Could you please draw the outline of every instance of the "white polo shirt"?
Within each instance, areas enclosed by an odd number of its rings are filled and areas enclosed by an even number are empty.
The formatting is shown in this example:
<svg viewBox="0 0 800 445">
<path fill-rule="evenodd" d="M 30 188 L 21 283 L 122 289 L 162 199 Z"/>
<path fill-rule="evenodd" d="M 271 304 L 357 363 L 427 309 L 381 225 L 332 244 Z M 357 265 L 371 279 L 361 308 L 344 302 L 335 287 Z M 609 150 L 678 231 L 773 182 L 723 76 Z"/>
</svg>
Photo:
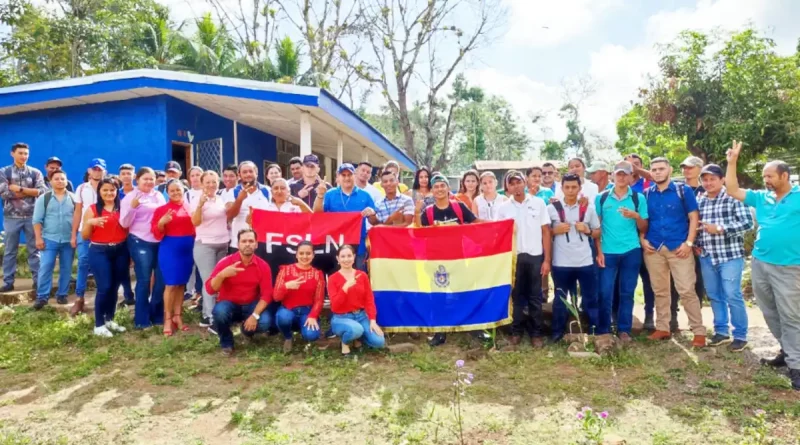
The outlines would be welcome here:
<svg viewBox="0 0 800 445">
<path fill-rule="evenodd" d="M 534 256 L 543 255 L 542 226 L 550 225 L 550 218 L 545 202 L 540 198 L 526 194 L 523 202 L 517 202 L 513 197 L 498 205 L 495 215 L 496 221 L 514 219 L 516 228 L 517 254 L 524 253 Z"/>
<path fill-rule="evenodd" d="M 589 180 L 587 179 L 582 179 L 581 193 L 579 193 L 579 197 L 586 197 L 592 207 L 599 192 L 598 186 Z M 561 183 L 556 183 L 555 197 L 559 200 L 563 201 L 564 195 L 561 187 Z"/>
<path fill-rule="evenodd" d="M 233 218 L 231 222 L 231 240 L 230 244 L 232 248 L 238 248 L 238 234 L 240 230 L 251 227 L 247 223 L 247 218 L 251 206 L 255 208 L 265 208 L 271 201 L 262 192 L 260 189 L 245 198 L 242 202 L 238 215 Z M 223 202 L 227 204 L 235 202 L 236 198 L 233 192 L 236 189 L 232 189 L 222 195 Z M 243 191 L 240 193 L 247 193 Z"/>
<path fill-rule="evenodd" d="M 84 215 L 87 208 L 97 203 L 97 193 L 95 188 L 88 182 L 79 185 L 74 194 L 75 198 L 75 203 L 82 203 L 82 211 Z M 78 231 L 82 231 L 83 221 L 83 215 L 81 215 Z"/>
</svg>

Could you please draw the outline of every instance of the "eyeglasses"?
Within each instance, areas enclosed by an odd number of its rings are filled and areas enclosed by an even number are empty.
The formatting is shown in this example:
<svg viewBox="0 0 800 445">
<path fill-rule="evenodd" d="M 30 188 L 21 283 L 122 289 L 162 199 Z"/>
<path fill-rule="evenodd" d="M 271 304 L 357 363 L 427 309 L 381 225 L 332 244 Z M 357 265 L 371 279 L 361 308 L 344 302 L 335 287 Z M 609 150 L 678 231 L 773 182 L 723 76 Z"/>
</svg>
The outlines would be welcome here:
<svg viewBox="0 0 800 445">
<path fill-rule="evenodd" d="M 556 172 L 552 172 L 546 171 L 548 172 L 542 172 L 542 175 L 547 176 L 555 175 L 553 174 Z"/>
</svg>

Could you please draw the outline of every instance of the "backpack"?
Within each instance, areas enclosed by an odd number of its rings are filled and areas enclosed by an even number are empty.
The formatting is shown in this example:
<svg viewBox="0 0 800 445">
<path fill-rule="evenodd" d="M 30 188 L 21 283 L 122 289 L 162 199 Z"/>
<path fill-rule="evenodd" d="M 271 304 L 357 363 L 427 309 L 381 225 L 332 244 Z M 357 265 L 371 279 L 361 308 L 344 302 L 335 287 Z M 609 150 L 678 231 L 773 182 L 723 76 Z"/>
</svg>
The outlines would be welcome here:
<svg viewBox="0 0 800 445">
<path fill-rule="evenodd" d="M 602 192 L 600 196 L 600 203 L 598 212 L 600 217 L 602 216 L 603 207 L 613 189 L 609 189 Z M 634 191 L 631 189 L 632 193 L 631 197 L 637 214 L 639 210 L 639 203 L 638 192 Z"/>
<path fill-rule="evenodd" d="M 267 200 L 271 200 L 270 192 L 268 188 L 260 184 L 256 184 L 256 185 L 260 190 L 263 195 Z M 240 193 L 243 189 L 242 185 L 237 185 L 233 190 L 233 199 L 237 199 Z"/>
<path fill-rule="evenodd" d="M 54 194 L 55 193 L 51 190 L 48 191 L 44 193 L 44 207 L 45 211 L 46 211 L 49 204 Z M 74 207 L 75 203 L 72 197 L 71 193 L 67 192 L 66 195 Z"/>
<path fill-rule="evenodd" d="M 688 186 L 684 183 L 675 182 L 676 192 L 681 202 L 684 212 L 683 212 L 688 221 L 688 214 L 686 205 L 685 200 L 685 187 Z M 652 186 L 644 190 L 644 194 L 645 198 L 649 198 L 649 193 Z"/>
<path fill-rule="evenodd" d="M 452 208 L 458 219 L 460 224 L 464 224 L 464 217 L 463 212 L 460 206 L 458 201 L 450 200 L 450 207 Z M 426 214 L 430 225 L 433 225 L 434 219 L 434 209 L 435 205 L 431 205 L 426 208 Z"/>
<path fill-rule="evenodd" d="M 554 207 L 559 217 L 561 223 L 566 223 L 566 218 L 565 209 L 560 201 L 556 200 L 551 203 Z M 587 212 L 588 208 L 588 204 L 586 205 L 581 205 L 579 208 L 579 222 L 584 222 L 585 216 Z M 580 241 L 584 241 L 580 232 L 578 233 Z M 564 235 L 566 235 L 567 242 L 569 242 L 569 233 Z"/>
</svg>

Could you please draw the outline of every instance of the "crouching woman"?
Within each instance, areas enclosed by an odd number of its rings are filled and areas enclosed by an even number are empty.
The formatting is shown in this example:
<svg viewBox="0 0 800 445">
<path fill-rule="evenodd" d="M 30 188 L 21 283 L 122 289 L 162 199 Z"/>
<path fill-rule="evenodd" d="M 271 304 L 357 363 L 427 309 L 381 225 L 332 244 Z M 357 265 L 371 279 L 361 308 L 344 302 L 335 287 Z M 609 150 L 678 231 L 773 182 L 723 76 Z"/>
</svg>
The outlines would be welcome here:
<svg viewBox="0 0 800 445">
<path fill-rule="evenodd" d="M 325 278 L 321 271 L 311 266 L 314 256 L 313 245 L 308 241 L 303 241 L 298 245 L 296 255 L 297 263 L 281 267 L 276 282 L 274 294 L 274 300 L 282 303 L 276 313 L 276 323 L 284 338 L 283 352 L 287 353 L 291 352 L 292 344 L 293 330 L 299 330 L 304 340 L 311 342 L 318 340 L 320 336 L 318 320 L 324 301 L 324 294 Z"/>
</svg>

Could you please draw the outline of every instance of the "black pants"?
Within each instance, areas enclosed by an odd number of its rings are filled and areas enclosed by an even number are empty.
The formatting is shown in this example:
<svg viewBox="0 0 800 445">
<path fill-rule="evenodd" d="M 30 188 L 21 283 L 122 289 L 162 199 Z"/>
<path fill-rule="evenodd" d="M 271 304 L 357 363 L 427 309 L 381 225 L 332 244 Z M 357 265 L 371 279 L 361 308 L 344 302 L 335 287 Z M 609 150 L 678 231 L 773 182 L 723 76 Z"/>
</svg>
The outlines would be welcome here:
<svg viewBox="0 0 800 445">
<path fill-rule="evenodd" d="M 535 256 L 523 253 L 517 255 L 515 283 L 512 293 L 513 307 L 512 335 L 521 336 L 526 330 L 532 338 L 542 336 L 542 298 L 541 285 L 542 281 L 541 268 L 543 261 L 543 255 Z"/>
</svg>

